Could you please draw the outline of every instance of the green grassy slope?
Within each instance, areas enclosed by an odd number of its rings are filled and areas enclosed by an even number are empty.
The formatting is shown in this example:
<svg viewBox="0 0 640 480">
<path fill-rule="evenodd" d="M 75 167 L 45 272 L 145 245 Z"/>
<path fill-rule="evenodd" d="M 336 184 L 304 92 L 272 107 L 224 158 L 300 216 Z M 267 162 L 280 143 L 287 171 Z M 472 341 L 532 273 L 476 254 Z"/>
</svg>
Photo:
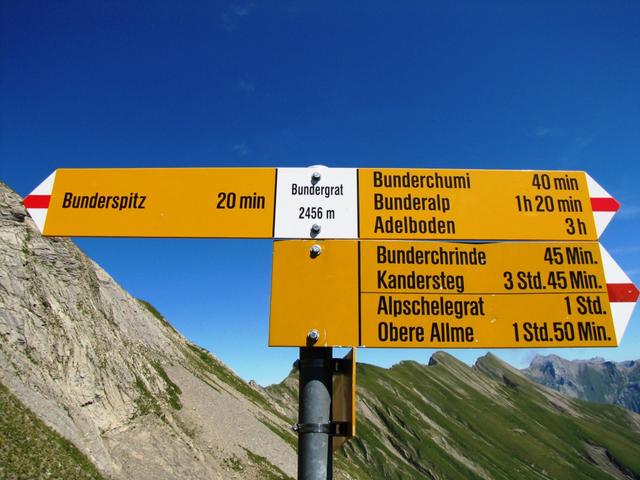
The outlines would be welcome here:
<svg viewBox="0 0 640 480">
<path fill-rule="evenodd" d="M 38 479 L 105 479 L 86 456 L 73 445 L 43 423 L 0 383 L 0 478 L 33 480 Z"/>
<path fill-rule="evenodd" d="M 472 368 L 446 354 L 437 353 L 430 366 L 405 361 L 388 370 L 365 364 L 358 364 L 358 436 L 335 455 L 336 470 L 351 478 L 366 479 L 574 479 L 590 480 L 620 478 L 640 478 L 640 417 L 622 408 L 569 399 L 539 386 L 491 355 L 484 357 Z"/>
</svg>

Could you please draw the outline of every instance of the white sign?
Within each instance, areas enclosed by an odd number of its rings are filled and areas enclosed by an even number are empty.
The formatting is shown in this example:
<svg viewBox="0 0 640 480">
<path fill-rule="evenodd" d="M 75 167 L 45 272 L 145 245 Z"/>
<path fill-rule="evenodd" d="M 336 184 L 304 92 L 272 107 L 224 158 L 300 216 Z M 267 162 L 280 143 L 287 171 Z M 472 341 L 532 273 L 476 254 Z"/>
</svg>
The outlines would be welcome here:
<svg viewBox="0 0 640 480">
<path fill-rule="evenodd" d="M 358 205 L 357 168 L 329 168 L 322 166 L 305 168 L 278 168 L 274 237 L 279 238 L 358 238 Z"/>
</svg>

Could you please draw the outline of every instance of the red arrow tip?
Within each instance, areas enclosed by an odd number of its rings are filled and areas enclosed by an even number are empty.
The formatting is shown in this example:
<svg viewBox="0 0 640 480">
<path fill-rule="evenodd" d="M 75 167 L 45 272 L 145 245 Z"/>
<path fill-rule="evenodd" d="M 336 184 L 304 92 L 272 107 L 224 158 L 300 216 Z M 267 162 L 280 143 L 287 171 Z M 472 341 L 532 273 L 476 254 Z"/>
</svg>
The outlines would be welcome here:
<svg viewBox="0 0 640 480">
<path fill-rule="evenodd" d="M 591 198 L 592 211 L 597 212 L 616 212 L 620 207 L 620 203 L 612 197 L 601 197 L 597 198 Z"/>
<path fill-rule="evenodd" d="M 24 198 L 22 202 L 26 209 L 36 208 L 48 208 L 49 206 L 51 195 L 29 195 Z"/>
<path fill-rule="evenodd" d="M 610 302 L 631 302 L 635 303 L 639 296 L 640 292 L 634 284 L 630 283 L 626 283 L 622 284 L 607 284 L 607 289 Z"/>
</svg>

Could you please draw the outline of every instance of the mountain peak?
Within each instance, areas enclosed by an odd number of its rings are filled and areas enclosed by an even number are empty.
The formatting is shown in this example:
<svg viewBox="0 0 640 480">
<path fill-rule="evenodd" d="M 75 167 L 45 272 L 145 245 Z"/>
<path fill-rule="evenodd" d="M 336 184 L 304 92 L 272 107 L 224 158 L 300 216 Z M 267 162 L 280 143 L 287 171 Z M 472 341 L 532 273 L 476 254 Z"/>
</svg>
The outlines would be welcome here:
<svg viewBox="0 0 640 480">
<path fill-rule="evenodd" d="M 510 367 L 507 363 L 491 352 L 487 352 L 486 354 L 477 358 L 473 367 L 488 370 L 497 369 L 502 370 L 506 367 Z"/>
<path fill-rule="evenodd" d="M 522 372 L 535 381 L 571 397 L 602 403 L 612 403 L 621 405 L 640 413 L 640 392 L 637 387 L 637 380 L 640 376 L 640 367 L 633 361 L 617 363 L 608 361 L 601 357 L 597 357 L 587 360 L 568 360 L 552 355 L 535 357 L 528 368 Z"/>
<path fill-rule="evenodd" d="M 605 363 L 608 361 L 602 357 L 593 357 L 589 359 L 585 360 L 568 360 L 554 354 L 540 355 L 542 354 L 536 354 L 529 365 L 536 365 L 549 362 L 558 363 L 564 364 L 573 362 L 574 363 L 587 363 L 596 364 Z"/>
<path fill-rule="evenodd" d="M 456 362 L 460 361 L 455 358 L 455 357 L 448 353 L 443 351 L 437 351 L 432 354 L 428 362 L 428 366 L 432 366 L 440 364 L 444 364 L 452 362 Z"/>
</svg>

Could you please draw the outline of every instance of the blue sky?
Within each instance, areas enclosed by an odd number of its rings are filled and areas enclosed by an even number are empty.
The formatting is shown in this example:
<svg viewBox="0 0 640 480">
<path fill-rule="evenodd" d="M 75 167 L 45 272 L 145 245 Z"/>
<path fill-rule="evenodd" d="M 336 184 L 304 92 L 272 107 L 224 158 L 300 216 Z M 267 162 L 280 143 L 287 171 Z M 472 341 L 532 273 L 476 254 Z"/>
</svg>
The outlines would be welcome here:
<svg viewBox="0 0 640 480">
<path fill-rule="evenodd" d="M 640 170 L 640 3 L 631 1 L 519 1 L 295 2 L 244 2 L 40 1 L 0 2 L 0 179 L 24 197 L 57 167 L 330 166 L 585 170 L 623 205 L 600 240 L 637 285 L 640 281 L 640 191 L 637 187 Z M 185 336 L 212 351 L 244 377 L 266 384 L 282 380 L 297 355 L 297 349 L 267 348 L 272 241 L 253 240 L 76 239 L 79 246 L 135 296 L 151 301 Z M 636 311 L 620 349 L 559 350 L 567 358 L 604 357 L 615 360 L 640 358 L 640 317 Z M 359 360 L 388 366 L 404 358 L 426 362 L 433 351 L 359 349 Z M 502 350 L 495 353 L 521 368 L 536 353 L 552 353 L 548 350 Z M 469 363 L 486 351 L 452 351 Z"/>
</svg>

